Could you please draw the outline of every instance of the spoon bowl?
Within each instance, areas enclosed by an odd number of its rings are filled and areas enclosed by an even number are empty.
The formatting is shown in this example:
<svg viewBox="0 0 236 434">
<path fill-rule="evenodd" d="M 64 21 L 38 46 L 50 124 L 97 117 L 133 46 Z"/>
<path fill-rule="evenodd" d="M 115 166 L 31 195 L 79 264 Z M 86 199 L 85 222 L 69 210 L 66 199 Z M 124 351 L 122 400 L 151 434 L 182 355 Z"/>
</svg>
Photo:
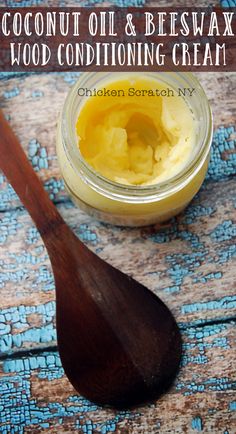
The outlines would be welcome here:
<svg viewBox="0 0 236 434">
<path fill-rule="evenodd" d="M 149 290 L 142 285 L 105 262 L 83 246 L 81 252 L 81 244 L 67 226 L 59 227 L 60 254 L 60 261 L 55 247 L 50 256 L 55 278 L 57 297 L 57 331 L 59 351 L 63 366 L 68 377 L 75 389 L 92 401 L 101 404 L 106 404 L 118 407 L 127 407 L 155 399 L 169 387 L 178 369 L 181 352 L 181 340 L 179 330 L 173 317 L 166 305 Z"/>
<path fill-rule="evenodd" d="M 0 111 L 0 151 L 1 155 L 0 166 L 33 219 L 42 237 L 50 258 L 55 279 L 56 293 L 56 316 L 58 347 L 63 367 L 68 378 L 77 391 L 97 404 L 114 406 L 118 408 L 125 408 L 156 399 L 169 388 L 178 370 L 181 356 L 181 336 L 173 316 L 165 304 L 147 288 L 102 260 L 87 248 L 74 234 L 64 221 L 49 198 L 24 153 L 19 142 Z"/>
</svg>

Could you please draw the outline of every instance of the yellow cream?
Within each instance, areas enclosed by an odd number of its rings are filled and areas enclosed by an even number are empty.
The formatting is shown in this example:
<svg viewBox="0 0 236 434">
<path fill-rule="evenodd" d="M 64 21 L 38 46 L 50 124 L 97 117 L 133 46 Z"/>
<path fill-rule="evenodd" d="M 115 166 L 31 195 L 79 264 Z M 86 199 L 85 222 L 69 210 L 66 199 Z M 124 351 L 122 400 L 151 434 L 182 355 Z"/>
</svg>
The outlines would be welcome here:
<svg viewBox="0 0 236 434">
<path fill-rule="evenodd" d="M 91 96 L 87 98 L 80 111 L 77 123 L 78 144 L 83 157 L 95 170 L 110 180 L 127 185 L 150 185 L 166 181 L 179 173 L 188 163 L 192 155 L 196 132 L 195 122 L 191 110 L 183 98 L 178 95 L 178 90 L 174 90 L 152 78 L 129 76 L 131 77 L 106 84 L 105 88 L 100 89 L 101 96 Z"/>
<path fill-rule="evenodd" d="M 211 112 L 206 96 L 197 79 L 190 73 L 161 73 L 99 73 L 83 73 L 68 95 L 58 124 L 57 135 L 57 153 L 62 175 L 67 189 L 76 204 L 97 219 L 119 225 L 142 226 L 164 221 L 176 215 L 185 208 L 199 189 L 204 179 L 208 165 L 210 145 L 212 136 L 212 125 Z M 194 96 L 182 98 L 177 95 L 178 89 L 190 86 L 195 89 Z M 97 96 L 85 95 L 86 90 L 93 94 L 94 88 L 110 90 L 110 96 Z M 80 158 L 79 149 L 88 165 Z M 151 95 L 156 93 L 157 88 L 159 97 Z M 98 174 L 102 174 L 106 178 L 101 178 Z"/>
</svg>

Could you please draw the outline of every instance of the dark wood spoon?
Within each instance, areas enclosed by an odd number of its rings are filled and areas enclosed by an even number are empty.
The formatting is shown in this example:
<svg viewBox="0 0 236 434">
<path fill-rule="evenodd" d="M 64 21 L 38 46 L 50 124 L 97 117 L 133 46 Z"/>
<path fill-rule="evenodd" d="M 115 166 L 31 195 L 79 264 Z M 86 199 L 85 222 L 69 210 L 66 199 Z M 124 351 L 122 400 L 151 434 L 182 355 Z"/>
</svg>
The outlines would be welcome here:
<svg viewBox="0 0 236 434">
<path fill-rule="evenodd" d="M 34 221 L 42 237 L 48 252 L 53 270 L 56 288 L 56 315 L 58 346 L 63 367 L 68 378 L 77 391 L 92 401 L 121 408 L 128 407 L 155 399 L 169 387 L 178 370 L 181 354 L 181 337 L 176 323 L 171 313 L 164 303 L 149 290 L 139 283 L 106 263 L 88 249 L 74 234 L 64 221 L 49 198 L 28 160 L 17 138 L 0 111 L 0 166 Z"/>
</svg>

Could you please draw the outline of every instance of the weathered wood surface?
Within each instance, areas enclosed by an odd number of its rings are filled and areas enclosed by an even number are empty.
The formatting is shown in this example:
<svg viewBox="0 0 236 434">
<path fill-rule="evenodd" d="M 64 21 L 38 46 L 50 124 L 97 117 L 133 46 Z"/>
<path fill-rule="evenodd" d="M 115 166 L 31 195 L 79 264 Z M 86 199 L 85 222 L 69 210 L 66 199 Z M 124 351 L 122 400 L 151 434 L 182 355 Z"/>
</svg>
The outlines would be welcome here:
<svg viewBox="0 0 236 434">
<path fill-rule="evenodd" d="M 173 311 L 179 322 L 184 323 L 204 321 L 225 318 L 233 318 L 235 314 L 235 246 L 233 242 L 236 232 L 234 203 L 235 195 L 235 181 L 231 179 L 221 184 L 219 190 L 219 183 L 206 183 L 205 187 L 184 213 L 174 220 L 159 227 L 152 227 L 132 230 L 104 225 L 94 221 L 69 203 L 60 203 L 59 209 L 65 219 L 84 242 L 104 259 L 125 272 L 133 276 L 151 289 L 165 301 Z M 30 345 L 35 348 L 49 342 L 41 339 L 46 329 L 52 329 L 54 322 L 54 286 L 50 263 L 41 239 L 36 231 L 27 211 L 20 209 L 15 209 L 2 215 L 2 241 L 4 246 L 1 250 L 0 260 L 2 264 L 0 278 L 2 302 L 1 307 L 4 316 L 8 315 L 11 321 L 2 332 L 2 342 L 0 346 L 1 353 L 25 349 Z M 47 320 L 42 323 L 42 313 L 47 307 Z M 52 335 L 46 335 L 55 344 L 55 332 L 51 330 Z M 13 340 L 8 344 L 6 339 L 13 334 Z M 21 319 L 14 321 L 18 314 Z M 36 304 L 37 308 L 31 309 Z M 16 305 L 17 309 L 11 307 Z"/>
<path fill-rule="evenodd" d="M 235 333 L 233 324 L 229 323 L 199 327 L 191 327 L 183 330 L 184 344 L 185 350 L 182 369 L 171 391 L 154 404 L 125 412 L 121 412 L 99 408 L 78 397 L 63 374 L 58 355 L 55 351 L 42 352 L 4 360 L 2 364 L 2 373 L 0 380 L 3 384 L 2 401 L 8 404 L 2 410 L 2 419 L 6 422 L 7 432 L 15 432 L 36 433 L 40 432 L 63 433 L 76 432 L 90 434 L 96 433 L 109 434 L 114 432 L 118 434 L 194 433 L 198 432 L 211 433 L 235 433 L 234 413 L 235 409 L 235 395 L 233 391 L 236 385 L 232 378 L 233 362 L 229 349 L 233 344 L 233 337 Z M 14 431 L 12 427 L 21 425 L 22 430 Z"/>
<path fill-rule="evenodd" d="M 70 203 L 63 188 L 55 155 L 55 135 L 56 119 L 66 93 L 77 75 L 69 74 L 25 75 L 1 82 L 1 105 L 18 135 L 36 170 L 45 183 L 64 218 L 88 246 L 113 265 L 132 275 L 162 297 L 174 313 L 182 328 L 185 341 L 185 351 L 182 368 L 175 385 L 167 395 L 154 405 L 126 413 L 115 413 L 110 410 L 97 409 L 76 395 L 64 376 L 56 351 L 54 285 L 49 261 L 43 244 L 30 218 L 5 180 L 1 177 L 1 243 L 0 258 L 1 270 L 0 351 L 3 359 L 1 377 L 2 396 L 0 400 L 1 416 L 0 432 L 58 432 L 119 433 L 194 432 L 198 431 L 219 433 L 235 431 L 233 418 L 235 409 L 233 361 L 235 357 L 233 346 L 235 307 L 235 237 L 236 233 L 235 212 L 235 130 L 221 127 L 235 124 L 235 113 L 234 94 L 236 74 L 199 74 L 211 101 L 214 113 L 216 132 L 208 177 L 201 191 L 184 213 L 172 221 L 160 226 L 139 229 L 117 228 L 94 221 Z M 40 169 L 40 155 L 44 156 L 47 168 Z M 38 142 L 37 159 L 33 158 L 34 144 Z M 27 353 L 31 347 L 33 354 Z"/>
<path fill-rule="evenodd" d="M 99 408 L 77 396 L 63 374 L 56 347 L 55 330 L 55 308 L 54 285 L 49 261 L 43 244 L 29 217 L 4 177 L 0 176 L 0 286 L 1 290 L 0 313 L 0 433 L 67 433 L 76 432 L 88 434 L 99 433 L 145 434 L 164 433 L 236 433 L 235 367 L 236 267 L 236 211 L 235 183 L 236 161 L 235 104 L 236 74 L 197 74 L 204 87 L 211 102 L 214 115 L 215 133 L 212 156 L 208 175 L 203 187 L 186 211 L 175 219 L 160 226 L 139 229 L 117 228 L 96 222 L 74 207 L 68 199 L 61 181 L 55 154 L 55 138 L 56 120 L 67 91 L 79 74 L 73 73 L 51 74 L 13 75 L 0 82 L 0 104 L 21 141 L 33 165 L 65 219 L 87 245 L 104 259 L 142 282 L 162 298 L 174 313 L 182 329 L 184 340 L 184 353 L 181 371 L 172 389 L 155 404 L 126 412 L 117 412 Z"/>
</svg>

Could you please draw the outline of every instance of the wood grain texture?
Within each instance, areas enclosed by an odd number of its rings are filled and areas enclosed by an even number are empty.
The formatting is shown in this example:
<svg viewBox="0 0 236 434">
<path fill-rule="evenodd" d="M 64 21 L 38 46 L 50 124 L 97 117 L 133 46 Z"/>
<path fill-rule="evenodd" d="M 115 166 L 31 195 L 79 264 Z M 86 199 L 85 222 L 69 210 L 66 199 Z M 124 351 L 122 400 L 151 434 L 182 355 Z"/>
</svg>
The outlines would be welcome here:
<svg viewBox="0 0 236 434">
<path fill-rule="evenodd" d="M 50 264 L 41 240 L 30 218 L 7 182 L 0 175 L 0 205 L 1 209 L 0 244 L 0 275 L 1 297 L 0 320 L 0 350 L 2 359 L 0 387 L 0 432 L 31 433 L 47 432 L 54 433 L 109 434 L 113 432 L 118 434 L 197 433 L 235 434 L 235 332 L 236 300 L 235 296 L 236 276 L 236 218 L 235 175 L 236 171 L 235 132 L 236 109 L 235 105 L 236 73 L 202 73 L 196 74 L 202 83 L 211 103 L 214 116 L 215 133 L 211 161 L 207 179 L 201 191 L 183 214 L 161 226 L 139 229 L 117 228 L 94 221 L 71 204 L 63 187 L 55 154 L 55 136 L 56 120 L 67 92 L 79 74 L 74 73 L 53 74 L 18 75 L 14 74 L 0 83 L 0 104 L 10 121 L 27 153 L 31 162 L 63 216 L 79 237 L 96 253 L 113 265 L 134 277 L 161 297 L 174 313 L 183 332 L 185 347 L 182 369 L 175 385 L 170 392 L 154 405 L 123 413 L 111 412 L 94 406 L 76 395 L 63 374 L 56 350 L 54 285 Z"/>
<path fill-rule="evenodd" d="M 210 432 L 221 433 L 228 429 L 229 434 L 234 432 L 233 412 L 234 408 L 234 374 L 232 361 L 235 356 L 232 341 L 233 326 L 227 322 L 235 317 L 235 258 L 236 254 L 235 237 L 235 158 L 235 128 L 221 129 L 221 125 L 234 125 L 235 121 L 233 94 L 235 83 L 235 74 L 225 74 L 224 80 L 220 74 L 199 74 L 212 103 L 214 112 L 216 131 L 211 162 L 206 182 L 200 192 L 184 213 L 172 221 L 160 226 L 138 229 L 118 228 L 98 223 L 76 208 L 68 200 L 61 181 L 55 155 L 55 130 L 57 113 L 63 102 L 65 94 L 77 75 L 67 73 L 16 77 L 1 83 L 2 105 L 6 113 L 10 114 L 12 124 L 20 138 L 36 171 L 45 184 L 62 215 L 76 233 L 91 249 L 113 265 L 131 275 L 161 296 L 173 312 L 182 328 L 186 340 L 183 367 L 175 388 L 153 407 L 143 408 L 139 417 L 139 411 L 129 414 L 115 415 L 87 404 L 76 396 L 63 375 L 55 350 L 47 357 L 44 352 L 56 345 L 54 284 L 49 261 L 44 246 L 29 216 L 5 180 L 1 178 L 1 242 L 0 259 L 1 307 L 0 314 L 1 332 L 0 347 L 2 358 L 12 354 L 15 358 L 4 360 L 2 367 L 2 385 L 8 384 L 9 375 L 20 381 L 27 377 L 23 387 L 31 389 L 33 403 L 23 405 L 24 411 L 29 407 L 29 415 L 17 416 L 15 424 L 20 427 L 18 432 L 40 432 L 44 429 L 49 432 L 68 432 L 107 433 L 111 432 L 124 433 Z M 31 359 L 30 371 L 25 372 L 26 359 L 30 357 L 27 353 L 24 357 L 17 352 L 33 348 L 43 367 L 44 373 L 38 374 L 37 361 Z M 7 387 L 2 403 L 4 408 L 11 403 L 15 392 Z M 13 415 L 14 399 L 8 415 L 1 413 L 2 431 Z"/>
<path fill-rule="evenodd" d="M 116 267 L 131 275 L 151 289 L 164 300 L 176 316 L 177 320 L 184 323 L 231 317 L 235 316 L 235 247 L 234 240 L 235 236 L 234 179 L 222 183 L 220 191 L 218 183 L 207 185 L 194 200 L 185 213 L 177 217 L 174 221 L 155 227 L 140 229 L 115 228 L 111 226 L 99 224 L 70 204 L 59 204 L 59 211 L 74 231 L 94 252 L 98 252 L 101 257 Z M 42 326 L 42 333 L 45 326 L 51 327 L 55 339 L 54 320 L 55 306 L 50 308 L 49 320 L 42 323 L 40 310 L 30 312 L 30 306 L 40 305 L 44 306 L 54 302 L 54 283 L 50 263 L 41 239 L 26 211 L 18 209 L 14 211 L 15 228 L 14 232 L 3 213 L 2 222 L 6 230 L 4 247 L 1 251 L 0 260 L 3 265 L 0 277 L 2 298 L 1 311 L 10 314 L 13 321 L 14 312 L 9 313 L 9 306 L 29 305 L 28 312 L 35 315 L 34 321 L 15 328 L 14 321 L 9 332 L 1 334 L 6 337 L 10 334 L 22 336 L 21 344 L 12 342 L 10 349 L 8 345 L 5 351 L 27 348 L 30 342 L 24 337 L 32 330 L 31 343 L 33 347 L 42 346 L 42 342 L 34 339 L 33 331 Z"/>
<path fill-rule="evenodd" d="M 184 352 L 181 371 L 172 389 L 156 403 L 129 411 L 116 411 L 100 408 L 75 394 L 74 390 L 64 375 L 57 352 L 50 350 L 46 352 L 38 352 L 4 360 L 1 365 L 0 385 L 4 386 L 2 395 L 0 399 L 2 424 L 2 432 L 14 432 L 14 426 L 20 427 L 17 433 L 36 433 L 40 432 L 55 433 L 67 433 L 76 432 L 90 434 L 108 434 L 115 433 L 120 434 L 195 433 L 199 432 L 208 433 L 228 433 L 233 434 L 235 430 L 235 395 L 234 391 L 236 386 L 233 370 L 233 362 L 232 358 L 235 335 L 235 323 L 222 324 L 187 328 L 183 330 L 184 346 Z"/>
</svg>

